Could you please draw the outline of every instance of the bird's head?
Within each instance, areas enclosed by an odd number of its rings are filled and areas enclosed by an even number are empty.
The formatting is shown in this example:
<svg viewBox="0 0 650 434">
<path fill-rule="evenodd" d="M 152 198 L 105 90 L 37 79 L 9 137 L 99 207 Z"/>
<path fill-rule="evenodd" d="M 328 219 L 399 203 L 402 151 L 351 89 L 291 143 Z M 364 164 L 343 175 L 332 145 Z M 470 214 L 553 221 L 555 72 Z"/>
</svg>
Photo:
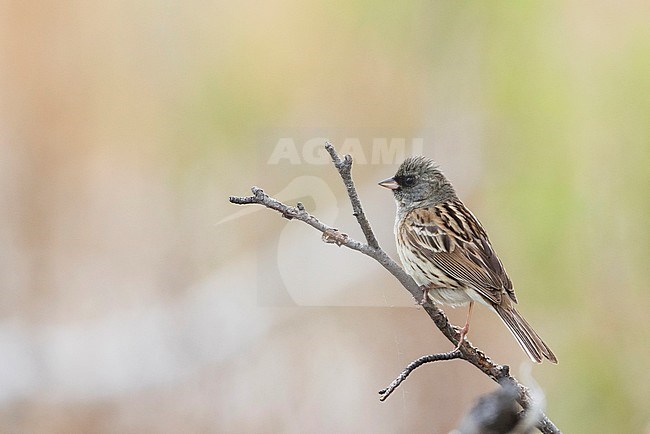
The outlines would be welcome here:
<svg viewBox="0 0 650 434">
<path fill-rule="evenodd" d="M 408 158 L 403 162 L 394 176 L 380 182 L 379 185 L 393 191 L 396 200 L 400 209 L 407 211 L 419 207 L 430 206 L 456 198 L 456 194 L 451 184 L 431 159 L 421 156 L 416 156 Z"/>
</svg>

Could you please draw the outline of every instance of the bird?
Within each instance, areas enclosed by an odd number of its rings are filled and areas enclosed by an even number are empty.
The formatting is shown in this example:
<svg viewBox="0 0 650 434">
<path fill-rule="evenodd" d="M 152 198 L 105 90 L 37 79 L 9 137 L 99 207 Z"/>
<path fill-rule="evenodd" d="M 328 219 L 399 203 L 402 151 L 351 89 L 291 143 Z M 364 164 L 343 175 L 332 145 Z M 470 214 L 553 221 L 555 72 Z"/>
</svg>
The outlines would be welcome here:
<svg viewBox="0 0 650 434">
<path fill-rule="evenodd" d="M 423 156 L 413 156 L 405 159 L 393 177 L 381 181 L 378 185 L 392 190 L 397 206 L 394 230 L 398 254 L 405 270 L 423 290 L 423 301 L 430 300 L 455 307 L 469 305 L 466 323 L 460 330 L 460 338 L 456 349 L 460 348 L 468 334 L 472 310 L 476 301 L 497 314 L 532 361 L 540 364 L 544 357 L 553 363 L 557 363 L 557 357 L 516 309 L 517 299 L 513 285 L 501 261 L 495 252 L 485 230 L 480 222 L 459 198 L 453 186 L 433 160 Z"/>
</svg>

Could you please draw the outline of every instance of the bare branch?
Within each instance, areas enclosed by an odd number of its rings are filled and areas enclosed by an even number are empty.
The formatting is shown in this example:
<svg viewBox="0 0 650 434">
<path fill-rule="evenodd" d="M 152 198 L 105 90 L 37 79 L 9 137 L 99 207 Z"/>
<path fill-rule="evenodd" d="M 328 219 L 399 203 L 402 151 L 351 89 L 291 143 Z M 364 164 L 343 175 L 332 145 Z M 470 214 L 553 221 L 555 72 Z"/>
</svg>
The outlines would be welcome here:
<svg viewBox="0 0 650 434">
<path fill-rule="evenodd" d="M 379 391 L 381 401 L 383 401 L 390 396 L 395 389 L 406 379 L 411 372 L 420 366 L 427 363 L 457 359 L 461 358 L 461 353 L 455 349 L 453 351 L 442 353 L 423 356 L 410 363 L 388 387 Z"/>
<path fill-rule="evenodd" d="M 341 159 L 331 143 L 328 140 L 325 144 L 325 148 L 328 152 L 343 181 L 348 193 L 353 210 L 353 213 L 357 220 L 363 232 L 369 246 L 375 249 L 380 249 L 379 244 L 363 211 L 361 203 L 355 188 L 351 174 L 352 162 L 352 156 L 346 155 Z"/>
<path fill-rule="evenodd" d="M 243 197 L 231 196 L 229 199 L 231 203 L 240 205 L 259 204 L 276 211 L 286 218 L 300 220 L 321 232 L 323 241 L 356 250 L 376 260 L 388 271 L 409 291 L 416 301 L 422 300 L 422 291 L 412 278 L 380 248 L 363 210 L 351 176 L 352 157 L 346 155 L 343 160 L 328 141 L 325 146 L 331 157 L 346 187 L 351 204 L 358 222 L 364 233 L 368 244 L 357 241 L 337 229 L 327 225 L 308 213 L 300 203 L 293 207 L 285 204 L 267 195 L 261 188 L 252 187 L 253 196 Z M 517 401 L 526 411 L 533 405 L 529 390 L 510 375 L 508 366 L 495 364 L 481 351 L 466 340 L 458 350 L 441 355 L 453 354 L 453 358 L 437 360 L 462 359 L 470 363 L 496 382 L 505 379 L 513 382 L 519 392 Z M 437 327 L 455 346 L 460 337 L 458 328 L 450 324 L 445 314 L 436 306 L 428 300 L 422 306 Z M 544 434 L 557 434 L 561 432 L 542 412 L 537 427 Z M 398 378 L 393 390 L 405 379 L 408 374 L 427 361 L 417 364 L 417 359 L 410 371 L 408 366 Z M 424 357 L 440 358 L 441 354 Z M 398 379 L 407 371 L 402 380 Z"/>
<path fill-rule="evenodd" d="M 251 189 L 253 196 L 242 197 L 234 196 L 230 196 L 229 201 L 234 204 L 259 204 L 271 209 L 279 212 L 284 217 L 288 219 L 296 219 L 308 224 L 322 233 L 333 233 L 338 232 L 338 230 L 323 223 L 315 217 L 306 212 L 301 203 L 294 207 L 284 204 L 269 196 L 260 187 L 252 187 Z M 346 241 L 339 244 L 373 257 L 374 251 L 367 245 L 347 237 Z"/>
</svg>

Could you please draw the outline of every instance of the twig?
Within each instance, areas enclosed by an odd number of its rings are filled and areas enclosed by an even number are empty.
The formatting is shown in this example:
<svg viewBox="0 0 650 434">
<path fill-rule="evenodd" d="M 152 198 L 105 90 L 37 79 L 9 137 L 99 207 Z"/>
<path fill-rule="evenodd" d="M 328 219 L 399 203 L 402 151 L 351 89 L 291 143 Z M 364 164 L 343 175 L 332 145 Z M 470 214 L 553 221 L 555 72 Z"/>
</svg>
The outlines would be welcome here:
<svg viewBox="0 0 650 434">
<path fill-rule="evenodd" d="M 234 204 L 259 204 L 281 213 L 284 218 L 300 220 L 318 230 L 324 234 L 330 234 L 338 231 L 337 229 L 329 226 L 308 213 L 307 213 L 302 205 L 294 207 L 289 206 L 270 197 L 261 188 L 253 186 L 251 189 L 253 196 L 244 197 L 230 196 L 229 201 Z M 365 254 L 374 258 L 377 253 L 367 245 L 352 239 L 346 236 L 347 240 L 340 244 Z"/>
<path fill-rule="evenodd" d="M 409 376 L 411 372 L 420 366 L 427 363 L 457 359 L 461 358 L 461 353 L 455 349 L 453 351 L 423 356 L 411 362 L 388 387 L 379 391 L 380 397 L 380 401 L 383 401 L 390 396 L 395 389 Z"/>
<path fill-rule="evenodd" d="M 376 260 L 388 271 L 409 291 L 416 301 L 421 301 L 422 291 L 411 277 L 381 249 L 363 212 L 360 201 L 351 177 L 352 158 L 347 154 L 342 160 L 330 142 L 325 145 L 345 185 L 355 215 L 368 244 L 357 241 L 344 234 L 307 213 L 302 204 L 292 207 L 268 196 L 261 188 L 252 187 L 252 196 L 245 197 L 229 196 L 230 203 L 243 205 L 250 204 L 259 204 L 281 213 L 283 217 L 302 221 L 323 233 L 323 240 L 358 251 Z M 473 365 L 496 382 L 505 379 L 511 380 L 518 390 L 518 403 L 526 410 L 531 407 L 532 402 L 528 389 L 519 383 L 510 375 L 508 366 L 495 364 L 481 351 L 466 340 L 458 351 L 459 355 L 453 358 L 463 359 Z M 460 337 L 457 327 L 451 325 L 443 312 L 428 300 L 423 306 L 424 309 L 440 331 L 456 346 Z M 561 432 L 542 412 L 537 427 L 542 433 L 556 434 Z"/>
<path fill-rule="evenodd" d="M 331 142 L 327 141 L 325 144 L 325 148 L 328 152 L 344 183 L 353 209 L 353 213 L 357 220 L 362 230 L 368 245 L 374 249 L 380 249 L 379 244 L 363 211 L 361 203 L 359 198 L 351 175 L 352 159 L 351 155 L 345 155 L 342 161 Z"/>
</svg>

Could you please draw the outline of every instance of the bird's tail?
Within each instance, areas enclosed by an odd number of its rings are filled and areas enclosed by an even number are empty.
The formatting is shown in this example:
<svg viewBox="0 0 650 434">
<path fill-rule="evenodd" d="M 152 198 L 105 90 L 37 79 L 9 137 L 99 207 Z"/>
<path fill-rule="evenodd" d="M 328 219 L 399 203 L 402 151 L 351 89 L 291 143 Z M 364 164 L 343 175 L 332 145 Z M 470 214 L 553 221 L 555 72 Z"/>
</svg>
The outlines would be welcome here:
<svg viewBox="0 0 650 434">
<path fill-rule="evenodd" d="M 520 345 L 532 360 L 537 363 L 541 363 L 542 356 L 553 363 L 557 363 L 557 358 L 550 349 L 528 323 L 512 305 L 495 305 L 494 308 L 501 319 L 516 339 Z"/>
</svg>

